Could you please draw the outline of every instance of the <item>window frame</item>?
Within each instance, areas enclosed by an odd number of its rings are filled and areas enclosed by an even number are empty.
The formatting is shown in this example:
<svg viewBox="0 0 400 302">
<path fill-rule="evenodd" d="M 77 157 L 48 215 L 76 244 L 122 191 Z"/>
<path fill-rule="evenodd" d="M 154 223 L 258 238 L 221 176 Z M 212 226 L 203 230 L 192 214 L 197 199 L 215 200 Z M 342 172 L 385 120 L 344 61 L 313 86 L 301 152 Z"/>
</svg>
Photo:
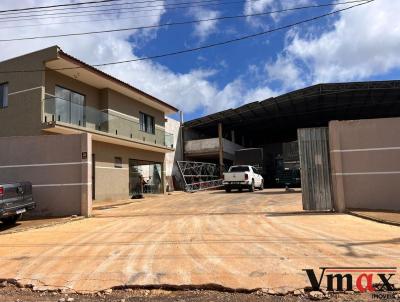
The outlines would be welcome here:
<svg viewBox="0 0 400 302">
<path fill-rule="evenodd" d="M 139 114 L 139 130 L 146 133 L 155 135 L 155 120 L 154 116 L 148 114 L 140 111 Z M 151 128 L 149 126 L 147 122 L 148 120 L 148 118 L 150 118 L 152 123 Z"/>
<path fill-rule="evenodd" d="M 9 83 L 7 82 L 3 82 L 5 83 L 0 83 L 0 86 L 2 86 L 4 87 L 2 91 L 3 91 L 3 95 L 0 95 L 0 109 L 5 109 L 9 107 L 8 90 Z"/>
</svg>

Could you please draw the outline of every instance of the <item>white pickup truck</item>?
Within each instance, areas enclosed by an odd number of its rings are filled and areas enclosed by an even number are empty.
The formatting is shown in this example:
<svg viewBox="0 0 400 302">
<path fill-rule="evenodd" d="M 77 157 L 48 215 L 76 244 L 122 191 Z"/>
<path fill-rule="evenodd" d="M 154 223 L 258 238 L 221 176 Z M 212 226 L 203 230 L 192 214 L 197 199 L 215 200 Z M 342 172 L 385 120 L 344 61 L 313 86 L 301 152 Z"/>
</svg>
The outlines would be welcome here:
<svg viewBox="0 0 400 302">
<path fill-rule="evenodd" d="M 261 175 L 256 173 L 256 169 L 254 167 L 246 165 L 240 165 L 236 166 L 230 166 L 229 171 L 223 174 L 224 179 L 223 183 L 224 185 L 225 191 L 229 193 L 233 189 L 237 189 L 241 192 L 243 188 L 249 189 L 250 192 L 254 192 L 255 188 L 259 188 L 260 190 L 264 190 L 264 181 Z"/>
</svg>

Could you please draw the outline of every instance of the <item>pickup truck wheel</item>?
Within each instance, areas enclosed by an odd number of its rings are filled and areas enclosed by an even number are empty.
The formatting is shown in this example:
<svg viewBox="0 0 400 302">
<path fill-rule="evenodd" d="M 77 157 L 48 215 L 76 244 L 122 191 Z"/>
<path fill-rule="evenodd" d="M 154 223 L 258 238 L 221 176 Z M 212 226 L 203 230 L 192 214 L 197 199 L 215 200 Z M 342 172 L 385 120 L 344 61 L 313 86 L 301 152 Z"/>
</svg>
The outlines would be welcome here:
<svg viewBox="0 0 400 302">
<path fill-rule="evenodd" d="M 262 190 L 264 189 L 264 181 L 262 181 L 259 189 Z"/>
<path fill-rule="evenodd" d="M 6 217 L 1 219 L 1 222 L 7 225 L 11 225 L 16 223 L 22 216 L 23 215 L 19 214 L 17 215 Z"/>
<path fill-rule="evenodd" d="M 251 185 L 249 189 L 250 192 L 254 192 L 255 188 L 254 180 L 253 179 Z"/>
<path fill-rule="evenodd" d="M 231 192 L 231 188 L 225 188 L 226 193 L 230 193 Z"/>
</svg>

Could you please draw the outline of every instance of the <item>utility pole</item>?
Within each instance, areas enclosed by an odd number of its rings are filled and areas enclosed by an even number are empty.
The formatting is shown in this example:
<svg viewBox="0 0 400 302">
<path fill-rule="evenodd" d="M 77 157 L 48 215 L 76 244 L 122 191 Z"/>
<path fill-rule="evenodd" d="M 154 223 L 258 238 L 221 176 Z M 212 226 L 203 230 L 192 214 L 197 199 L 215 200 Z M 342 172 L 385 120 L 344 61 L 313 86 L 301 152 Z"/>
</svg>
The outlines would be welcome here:
<svg viewBox="0 0 400 302">
<path fill-rule="evenodd" d="M 223 134 L 222 123 L 219 123 L 218 125 L 218 129 L 219 147 L 219 159 L 220 173 L 220 177 L 222 178 L 224 170 L 223 153 Z"/>
</svg>

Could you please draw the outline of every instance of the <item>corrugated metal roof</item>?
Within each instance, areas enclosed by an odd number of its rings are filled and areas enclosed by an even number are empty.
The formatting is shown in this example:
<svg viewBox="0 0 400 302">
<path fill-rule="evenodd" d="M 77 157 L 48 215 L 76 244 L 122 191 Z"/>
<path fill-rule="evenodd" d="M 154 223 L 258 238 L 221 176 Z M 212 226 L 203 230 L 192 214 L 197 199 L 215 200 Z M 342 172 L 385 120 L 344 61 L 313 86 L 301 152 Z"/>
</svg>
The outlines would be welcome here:
<svg viewBox="0 0 400 302">
<path fill-rule="evenodd" d="M 278 118 L 284 117 L 289 114 L 295 116 L 310 112 L 313 110 L 316 112 L 328 109 L 333 110 L 346 108 L 346 106 L 352 106 L 352 102 L 359 102 L 360 108 L 364 104 L 371 104 L 377 100 L 372 100 L 369 96 L 370 91 L 381 92 L 380 101 L 387 97 L 391 92 L 395 91 L 396 95 L 400 95 L 400 80 L 393 80 L 391 81 L 379 81 L 319 84 L 297 90 L 275 97 L 270 98 L 262 101 L 249 103 L 234 109 L 229 109 L 189 121 L 185 122 L 184 126 L 190 128 L 202 128 L 210 126 L 220 122 L 231 125 L 245 123 L 251 123 L 257 120 L 273 117 Z M 399 103 L 400 99 L 393 99 L 390 101 Z M 324 102 L 323 107 L 320 102 Z"/>
</svg>

